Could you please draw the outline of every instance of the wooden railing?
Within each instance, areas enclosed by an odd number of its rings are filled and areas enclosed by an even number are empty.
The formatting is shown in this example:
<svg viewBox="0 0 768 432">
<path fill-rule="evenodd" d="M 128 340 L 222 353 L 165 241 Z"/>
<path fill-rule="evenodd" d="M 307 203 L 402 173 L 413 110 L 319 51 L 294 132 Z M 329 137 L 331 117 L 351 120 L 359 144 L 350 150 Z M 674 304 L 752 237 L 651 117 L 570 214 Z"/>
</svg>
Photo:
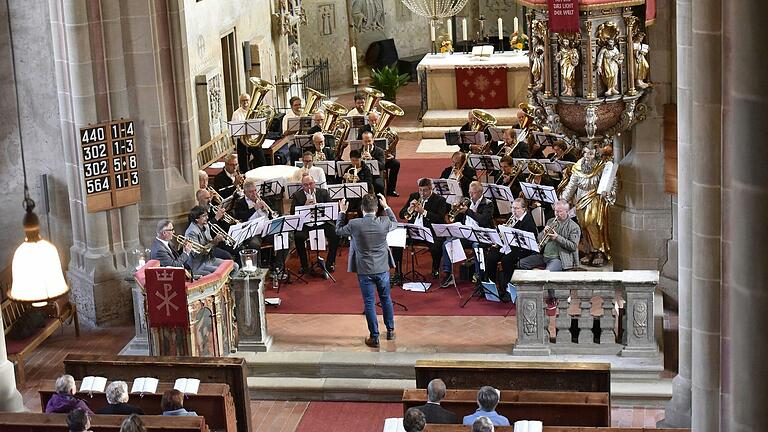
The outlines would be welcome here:
<svg viewBox="0 0 768 432">
<path fill-rule="evenodd" d="M 232 153 L 234 149 L 234 142 L 226 131 L 213 137 L 211 140 L 204 144 L 197 150 L 196 155 L 199 169 L 203 170 L 226 155 Z"/>
<path fill-rule="evenodd" d="M 587 272 L 554 272 L 535 270 L 517 270 L 511 282 L 517 286 L 517 313 L 518 339 L 512 354 L 521 355 L 581 354 L 593 355 L 608 354 L 632 357 L 659 357 L 659 348 L 655 337 L 654 314 L 654 294 L 659 278 L 657 271 Z M 557 303 L 556 309 L 554 343 L 550 342 L 549 326 L 551 318 L 547 316 L 545 299 L 552 290 Z M 625 313 L 620 327 L 621 331 L 617 334 L 615 306 L 618 299 L 623 299 Z M 573 305 L 577 305 L 578 313 L 573 313 Z"/>
</svg>

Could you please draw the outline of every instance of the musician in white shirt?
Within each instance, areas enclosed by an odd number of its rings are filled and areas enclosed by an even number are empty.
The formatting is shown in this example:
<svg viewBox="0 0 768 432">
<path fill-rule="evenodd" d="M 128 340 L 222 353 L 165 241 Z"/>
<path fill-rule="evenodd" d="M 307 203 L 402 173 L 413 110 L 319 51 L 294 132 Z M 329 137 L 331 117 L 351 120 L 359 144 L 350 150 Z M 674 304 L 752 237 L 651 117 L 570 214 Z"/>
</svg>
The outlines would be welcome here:
<svg viewBox="0 0 768 432">
<path fill-rule="evenodd" d="M 287 135 L 296 133 L 298 131 L 294 130 L 288 131 L 288 119 L 300 117 L 302 109 L 301 99 L 297 96 L 290 97 L 289 103 L 291 108 L 283 117 L 282 126 L 283 135 Z"/>
<path fill-rule="evenodd" d="M 261 146 L 251 147 L 245 145 L 242 137 L 236 137 L 238 158 L 239 166 L 246 171 L 258 167 L 266 165 L 266 161 L 263 150 Z M 231 122 L 241 121 L 245 122 L 250 102 L 250 96 L 244 93 L 239 96 L 239 108 L 232 113 Z"/>
</svg>

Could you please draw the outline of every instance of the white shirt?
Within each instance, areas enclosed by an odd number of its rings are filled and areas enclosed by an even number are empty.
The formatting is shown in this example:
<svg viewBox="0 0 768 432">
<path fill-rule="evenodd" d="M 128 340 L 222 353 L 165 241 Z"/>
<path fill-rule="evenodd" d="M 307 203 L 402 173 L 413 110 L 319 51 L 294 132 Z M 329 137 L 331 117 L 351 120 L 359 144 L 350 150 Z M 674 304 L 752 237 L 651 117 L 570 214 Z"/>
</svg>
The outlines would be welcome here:
<svg viewBox="0 0 768 432">
<path fill-rule="evenodd" d="M 162 239 L 158 237 L 155 238 L 160 241 L 169 251 L 173 252 L 173 251 L 170 246 L 168 241 Z"/>
<path fill-rule="evenodd" d="M 285 134 L 288 128 L 288 119 L 292 118 L 296 118 L 300 116 L 296 114 L 292 111 L 294 110 L 289 110 L 285 115 L 283 118 L 282 125 L 282 130 Z M 291 132 L 293 133 L 297 132 L 295 130 Z"/>
<path fill-rule="evenodd" d="M 306 201 L 307 205 L 310 205 L 310 201 L 312 201 L 315 203 L 317 203 L 316 196 L 316 191 L 314 190 L 310 193 L 305 191 L 304 194 L 305 192 Z"/>
<path fill-rule="evenodd" d="M 481 202 L 482 198 L 482 197 L 475 202 L 471 202 L 470 207 L 470 209 L 474 212 L 476 212 L 480 202 Z"/>
<path fill-rule="evenodd" d="M 347 115 L 350 116 L 357 116 L 364 115 L 366 114 L 356 107 L 354 109 L 349 111 Z"/>
<path fill-rule="evenodd" d="M 242 121 L 246 120 L 246 116 L 247 110 L 242 108 L 243 107 L 239 107 L 238 109 L 233 112 L 231 120 L 233 122 L 238 121 Z"/>
</svg>

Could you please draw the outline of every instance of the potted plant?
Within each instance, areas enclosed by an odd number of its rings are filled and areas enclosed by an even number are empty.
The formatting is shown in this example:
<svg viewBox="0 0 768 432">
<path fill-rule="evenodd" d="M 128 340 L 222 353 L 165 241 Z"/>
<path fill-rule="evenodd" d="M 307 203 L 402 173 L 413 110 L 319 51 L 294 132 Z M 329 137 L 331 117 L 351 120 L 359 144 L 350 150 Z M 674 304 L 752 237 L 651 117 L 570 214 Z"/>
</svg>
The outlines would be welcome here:
<svg viewBox="0 0 768 432">
<path fill-rule="evenodd" d="M 384 94 L 384 99 L 392 102 L 396 102 L 396 94 L 398 90 L 408 82 L 410 78 L 410 74 L 400 74 L 398 68 L 393 65 L 389 66 L 385 66 L 379 69 L 371 69 L 371 86 L 383 92 Z"/>
</svg>

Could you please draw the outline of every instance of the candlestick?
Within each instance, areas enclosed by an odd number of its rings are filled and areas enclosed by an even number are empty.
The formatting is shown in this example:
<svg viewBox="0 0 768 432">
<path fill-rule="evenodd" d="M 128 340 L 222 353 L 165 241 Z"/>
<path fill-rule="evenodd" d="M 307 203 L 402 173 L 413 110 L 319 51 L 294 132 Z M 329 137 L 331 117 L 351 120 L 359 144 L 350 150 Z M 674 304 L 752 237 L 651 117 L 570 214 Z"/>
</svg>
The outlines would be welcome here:
<svg viewBox="0 0 768 432">
<path fill-rule="evenodd" d="M 503 42 L 503 28 L 502 19 L 500 16 L 498 19 L 498 36 L 501 42 L 502 40 Z"/>
<path fill-rule="evenodd" d="M 452 35 L 452 21 L 450 17 L 447 20 L 447 24 L 448 40 L 452 42 L 453 42 Z"/>
<path fill-rule="evenodd" d="M 351 57 L 352 67 L 353 85 L 357 86 L 359 82 L 358 79 L 358 70 L 356 54 L 356 49 L 355 45 L 350 47 Z"/>
<path fill-rule="evenodd" d="M 435 43 L 436 39 L 435 27 L 433 23 L 430 23 L 431 41 Z"/>
<path fill-rule="evenodd" d="M 516 17 L 514 17 L 513 23 L 514 33 L 517 33 L 518 31 L 518 18 Z"/>
<path fill-rule="evenodd" d="M 467 22 L 466 18 L 462 18 L 462 37 L 464 41 L 468 40 L 467 26 Z"/>
</svg>

